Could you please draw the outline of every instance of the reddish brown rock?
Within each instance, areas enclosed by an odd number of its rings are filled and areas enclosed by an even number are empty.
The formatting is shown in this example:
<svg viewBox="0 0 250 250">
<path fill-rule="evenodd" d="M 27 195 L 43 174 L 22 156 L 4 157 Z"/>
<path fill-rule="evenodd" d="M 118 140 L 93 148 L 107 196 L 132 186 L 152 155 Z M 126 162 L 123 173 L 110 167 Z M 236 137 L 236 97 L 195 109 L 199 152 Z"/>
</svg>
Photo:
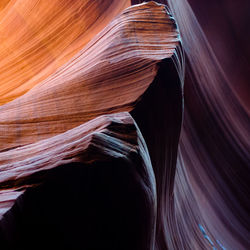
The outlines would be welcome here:
<svg viewBox="0 0 250 250">
<path fill-rule="evenodd" d="M 0 4 L 0 34 L 1 38 L 0 51 L 0 105 L 8 102 L 22 95 L 33 87 L 56 71 L 60 67 L 66 63 L 78 52 L 118 14 L 130 5 L 130 0 L 97 0 L 93 1 L 87 0 L 56 0 L 52 1 L 24 0 L 18 0 L 10 1 L 2 0 Z"/>
<path fill-rule="evenodd" d="M 179 34 L 175 22 L 165 6 L 151 2 L 146 4 L 130 7 L 115 19 L 98 35 L 74 57 L 54 74 L 38 84 L 27 93 L 0 107 L 0 131 L 2 132 L 0 148 L 1 169 L 3 173 L 0 185 L 3 191 L 2 212 L 6 211 L 14 201 L 15 197 L 7 199 L 8 194 L 19 195 L 30 185 L 36 190 L 34 185 L 46 182 L 45 174 L 51 169 L 57 170 L 62 166 L 76 162 L 87 164 L 105 159 L 108 153 L 108 159 L 115 159 L 119 153 L 113 148 L 116 136 L 122 139 L 115 147 L 130 151 L 137 147 L 141 148 L 140 143 L 134 141 L 132 145 L 127 145 L 127 140 L 132 137 L 127 129 L 130 125 L 126 124 L 125 129 L 118 130 L 119 134 L 115 133 L 117 128 L 109 127 L 101 115 L 108 117 L 117 117 L 107 114 L 125 111 L 129 111 L 139 124 L 147 141 L 154 166 L 154 171 L 144 173 L 137 169 L 142 175 L 138 180 L 143 187 L 142 191 L 149 194 L 149 198 L 154 200 L 146 206 L 146 211 L 152 214 L 143 217 L 151 230 L 144 235 L 145 249 L 151 249 L 160 242 L 165 224 L 164 216 L 173 184 L 182 113 L 183 60 Z M 114 133 L 114 139 L 103 138 L 104 134 L 97 131 L 107 125 L 109 133 Z M 4 221 L 19 213 L 20 206 L 17 202 Z M 156 196 L 151 194 L 157 190 L 159 194 L 157 198 L 157 228 L 153 228 L 156 217 Z M 129 161 L 136 161 L 135 169 L 142 165 L 132 155 L 126 156 Z M 145 144 L 140 150 L 145 151 L 138 154 L 149 159 Z M 97 120 L 101 123 L 100 128 L 94 124 Z M 99 117 L 95 122 L 89 121 L 95 117 Z M 154 173 L 158 180 L 154 185 Z M 157 244 L 155 240 L 155 230 L 157 230 Z M 142 207 L 141 214 L 147 214 Z M 144 184 L 149 182 L 150 189 Z M 162 111 L 165 115 L 162 121 Z M 24 198 L 28 196 L 25 191 Z"/>
<path fill-rule="evenodd" d="M 146 4 L 130 7 L 115 19 L 85 47 L 55 73 L 37 85 L 27 93 L 7 104 L 0 106 L 0 151 L 38 141 L 66 131 L 100 115 L 132 110 L 135 104 L 154 79 L 157 73 L 157 65 L 162 59 L 171 58 L 176 61 L 178 67 L 181 67 L 176 57 L 180 41 L 177 29 L 173 19 L 167 12 L 164 6 L 151 2 Z"/>
</svg>

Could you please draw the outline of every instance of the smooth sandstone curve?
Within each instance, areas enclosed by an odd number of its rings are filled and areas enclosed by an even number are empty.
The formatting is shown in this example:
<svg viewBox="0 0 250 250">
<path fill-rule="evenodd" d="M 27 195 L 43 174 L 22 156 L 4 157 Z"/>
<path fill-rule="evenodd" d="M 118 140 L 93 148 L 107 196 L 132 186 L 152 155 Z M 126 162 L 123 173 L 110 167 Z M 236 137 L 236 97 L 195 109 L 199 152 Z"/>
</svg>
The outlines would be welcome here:
<svg viewBox="0 0 250 250">
<path fill-rule="evenodd" d="M 130 7 L 117 17 L 81 51 L 55 73 L 37 85 L 27 93 L 7 104 L 0 106 L 0 150 L 5 150 L 35 142 L 66 131 L 100 115 L 131 110 L 140 97 L 153 81 L 158 69 L 157 65 L 162 59 L 171 58 L 179 65 L 177 54 L 179 50 L 180 40 L 176 24 L 164 5 L 160 5 L 153 2 Z"/>
</svg>

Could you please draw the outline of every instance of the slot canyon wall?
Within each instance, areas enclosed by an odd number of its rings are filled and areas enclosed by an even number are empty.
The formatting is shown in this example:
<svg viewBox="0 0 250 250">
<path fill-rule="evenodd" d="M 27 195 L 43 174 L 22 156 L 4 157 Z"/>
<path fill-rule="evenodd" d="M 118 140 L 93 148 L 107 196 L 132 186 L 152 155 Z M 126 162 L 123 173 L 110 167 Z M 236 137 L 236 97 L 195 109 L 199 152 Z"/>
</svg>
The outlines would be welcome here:
<svg viewBox="0 0 250 250">
<path fill-rule="evenodd" d="M 175 0 L 144 1 L 136 0 L 79 1 L 61 0 L 5 0 L 0 3 L 0 224 L 0 241 L 3 249 L 133 249 L 137 250 L 222 249 L 242 250 L 250 249 L 250 231 L 249 106 L 249 32 L 247 28 L 249 3 L 243 0 L 236 3 L 230 0 L 217 1 Z"/>
</svg>

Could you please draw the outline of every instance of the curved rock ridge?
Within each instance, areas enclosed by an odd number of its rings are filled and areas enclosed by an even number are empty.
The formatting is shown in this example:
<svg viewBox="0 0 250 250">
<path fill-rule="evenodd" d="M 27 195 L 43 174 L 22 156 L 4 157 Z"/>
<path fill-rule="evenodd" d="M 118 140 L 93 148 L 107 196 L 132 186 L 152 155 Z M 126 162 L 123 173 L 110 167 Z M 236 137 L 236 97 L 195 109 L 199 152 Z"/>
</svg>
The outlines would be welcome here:
<svg viewBox="0 0 250 250">
<path fill-rule="evenodd" d="M 70 59 L 78 52 L 118 14 L 130 5 L 130 1 L 126 0 L 97 0 L 93 1 L 87 0 L 55 0 L 51 1 L 29 0 L 14 0 L 10 1 L 1 1 L 0 6 L 0 35 L 1 39 L 0 48 L 0 105 L 10 101 L 23 94 L 53 73 Z"/>
<path fill-rule="evenodd" d="M 55 73 L 37 85 L 27 93 L 7 104 L 0 106 L 0 151 L 38 141 L 66 131 L 100 115 L 131 110 L 140 97 L 145 91 L 153 80 L 157 72 L 157 63 L 166 58 L 172 58 L 179 64 L 176 59 L 180 42 L 179 34 L 173 19 L 164 6 L 152 2 L 128 8 L 108 25 L 87 45 L 68 62 Z"/>
<path fill-rule="evenodd" d="M 156 1 L 168 5 L 178 25 L 182 41 L 183 50 L 186 58 L 184 96 L 185 109 L 176 168 L 172 166 L 170 170 L 175 172 L 168 177 L 166 187 L 170 192 L 166 195 L 161 189 L 157 188 L 157 196 L 163 194 L 169 202 L 163 202 L 163 209 L 159 213 L 165 226 L 159 230 L 157 249 L 239 249 L 245 250 L 250 248 L 250 190 L 249 186 L 250 178 L 249 161 L 250 163 L 249 126 L 250 122 L 249 109 L 244 101 L 245 94 L 240 93 L 234 85 L 244 86 L 243 77 L 236 74 L 239 66 L 245 64 L 234 59 L 229 63 L 225 60 L 220 62 L 212 50 L 188 2 L 201 5 L 212 4 L 199 1 L 175 0 L 158 0 Z M 158 142 L 154 144 L 159 153 L 158 159 L 164 159 L 166 149 L 158 145 L 167 144 L 169 140 L 167 136 L 170 132 L 169 128 L 160 129 L 156 124 L 150 125 L 156 129 L 146 135 L 143 128 L 143 123 L 137 121 L 148 146 L 156 177 L 157 187 L 162 178 L 162 166 L 170 164 L 160 163 L 161 171 L 156 172 L 151 146 L 155 141 L 149 137 L 154 133 L 154 138 L 158 138 Z M 223 5 L 215 3 L 214 7 L 229 5 L 227 9 L 218 11 L 219 15 L 223 15 L 223 10 L 228 16 L 228 11 L 233 5 L 228 1 L 223 1 Z M 230 51 L 227 43 L 218 43 L 216 36 L 209 39 L 214 39 L 214 43 L 223 51 L 225 46 Z M 236 43 L 235 34 L 231 29 L 227 32 L 231 34 L 232 43 Z M 226 75 L 222 68 L 227 69 L 231 63 L 234 67 L 230 68 L 231 74 Z M 247 40 L 247 35 L 243 31 L 241 40 Z M 132 0 L 133 4 L 139 4 L 141 0 Z M 232 58 L 230 52 L 226 58 Z M 246 49 L 241 47 L 240 52 Z M 237 9 L 232 9 L 234 14 Z M 237 15 L 233 15 L 236 21 Z M 240 4 L 239 8 L 245 5 Z M 168 150 L 174 149 L 171 146 Z M 151 103 L 156 103 L 156 99 Z"/>
<path fill-rule="evenodd" d="M 24 0 L 25 5 L 14 0 L 0 4 L 0 18 L 10 35 L 15 31 L 8 29 L 9 16 L 21 11 L 27 20 L 38 12 L 41 18 L 33 18 L 37 26 L 46 25 L 37 33 L 46 38 L 46 32 L 55 36 L 55 40 L 46 39 L 47 49 L 41 48 L 36 36 L 20 20 L 20 33 L 3 38 L 18 42 L 23 31 L 31 40 L 15 53 L 2 52 L 7 58 L 3 70 L 7 76 L 3 95 L 0 94 L 0 103 L 8 102 L 0 107 L 0 214 L 4 215 L 0 223 L 0 242 L 11 243 L 16 236 L 25 237 L 30 234 L 35 242 L 47 243 L 38 237 L 30 225 L 38 219 L 36 227 L 54 240 L 56 249 L 60 241 L 61 248 L 72 249 L 71 242 L 87 241 L 98 244 L 97 233 L 101 243 L 107 244 L 107 249 L 165 250 L 222 249 L 242 250 L 250 249 L 250 215 L 249 184 L 250 180 L 249 161 L 249 109 L 236 91 L 231 81 L 225 74 L 203 33 L 189 5 L 187 0 L 159 0 L 155 2 L 136 0 L 131 1 L 132 6 L 120 12 L 131 3 L 127 1 L 57 1 L 49 6 L 42 1 Z M 17 60 L 25 54 L 29 63 L 36 59 L 32 73 Z M 52 222 L 55 215 L 56 226 L 43 226 L 43 220 Z M 66 237 L 53 233 L 62 226 Z M 93 205 L 90 210 L 85 210 L 86 205 L 84 196 Z M 113 204 L 117 206 L 119 214 L 111 212 Z M 39 217 L 44 208 L 49 216 Z M 55 18 L 50 28 L 48 16 Z M 101 220 L 106 229 L 96 227 Z M 87 228 L 81 227 L 87 218 Z M 112 239 L 119 245 L 105 241 Z M 40 65 L 48 61 L 45 69 Z M 101 202 L 92 201 L 96 196 Z M 23 233 L 16 232 L 23 227 Z M 109 228 L 117 229 L 110 233 Z M 31 43 L 35 46 L 28 50 Z M 72 36 L 66 37 L 72 30 Z M 46 206 L 48 199 L 51 205 Z M 19 77 L 21 81 L 13 81 Z M 26 218 L 29 223 L 25 226 Z"/>
<path fill-rule="evenodd" d="M 0 182 L 1 196 L 4 190 L 9 193 L 14 189 L 24 189 L 41 182 L 44 175 L 46 175 L 46 171 L 72 162 L 81 162 L 87 164 L 91 164 L 94 162 L 103 162 L 112 159 L 123 159 L 127 161 L 141 162 L 141 167 L 135 166 L 139 173 L 144 184 L 152 194 L 152 200 L 156 197 L 154 174 L 152 168 L 151 163 L 146 144 L 138 127 L 129 113 L 125 112 L 100 116 L 77 127 L 55 136 L 38 142 L 4 152 L 0 152 L 0 169 L 1 173 Z"/>
<path fill-rule="evenodd" d="M 70 173 L 74 170 L 82 174 L 82 182 L 89 182 L 86 194 L 84 189 L 79 191 L 75 190 L 73 194 L 81 191 L 81 198 L 75 201 L 78 204 L 71 204 L 72 212 L 77 211 L 77 206 L 83 205 L 95 210 L 95 206 L 91 207 L 92 195 L 106 195 L 108 200 L 110 195 L 113 200 L 102 208 L 108 211 L 118 205 L 120 200 L 117 196 L 121 195 L 123 207 L 119 208 L 130 224 L 136 228 L 136 238 L 132 235 L 122 235 L 132 230 L 125 225 L 121 225 L 119 237 L 124 238 L 128 237 L 124 243 L 120 242 L 115 243 L 124 249 L 122 245 L 136 249 L 153 249 L 155 237 L 156 201 L 156 192 L 154 175 L 146 144 L 138 127 L 129 113 L 119 113 L 110 115 L 101 116 L 82 125 L 45 140 L 5 152 L 0 153 L 0 169 L 1 173 L 0 182 L 0 208 L 1 215 L 5 212 L 0 225 L 1 232 L 6 224 L 4 236 L 0 232 L 0 236 L 14 249 L 21 247 L 28 247 L 33 240 L 22 231 L 27 230 L 29 217 L 25 223 L 21 222 L 26 210 L 31 206 L 28 195 L 46 184 L 49 177 L 55 173 L 55 184 L 63 171 Z M 111 186 L 114 191 L 108 189 L 107 193 L 98 191 L 102 184 L 102 180 L 97 181 L 100 173 L 100 178 L 107 179 L 105 185 Z M 98 221 L 92 221 L 85 218 L 84 227 L 91 227 L 90 223 L 94 223 L 95 228 L 102 227 L 102 222 L 105 218 Z M 74 180 L 68 179 L 66 184 L 69 190 L 74 181 L 78 181 L 78 177 L 74 175 Z M 27 188 L 32 191 L 25 192 L 17 201 L 14 207 L 8 212 L 17 196 L 22 194 Z M 101 229 L 110 231 L 115 221 L 111 216 L 108 228 Z M 66 196 L 67 188 L 65 189 L 64 203 L 70 202 L 71 198 Z M 90 244 L 93 248 L 94 242 L 86 243 L 90 240 L 86 238 L 82 246 Z M 134 199 L 132 203 L 126 203 L 126 195 Z M 106 235 L 108 241 L 116 242 L 112 235 Z M 53 186 L 51 193 L 57 188 L 64 190 L 65 188 Z M 46 204 L 53 211 L 55 204 Z M 32 212 L 34 219 L 39 221 L 40 213 L 38 217 Z M 84 215 L 83 210 L 78 217 L 80 221 Z M 38 224 L 33 224 L 34 230 L 38 230 Z M 70 229 L 77 234 L 78 227 Z M 98 238 L 98 230 L 95 229 L 94 234 Z M 66 221 L 63 228 L 68 231 Z M 63 213 L 69 212 L 62 206 Z M 70 214 L 65 214 L 65 222 Z M 17 237 L 23 234 L 22 241 Z M 133 219 L 124 214 L 135 216 Z M 39 193 L 41 200 L 44 193 Z M 89 179 L 92 170 L 94 175 Z M 113 211 L 113 217 L 118 211 Z M 106 243 L 100 243 L 104 248 Z M 76 166 L 81 166 L 80 171 Z M 120 188 L 119 183 L 124 183 Z M 123 197 L 121 192 L 126 192 Z M 111 230 L 118 231 L 115 227 Z M 16 218 L 13 223 L 12 217 Z M 108 174 L 104 173 L 106 168 Z M 85 233 L 88 234 L 88 228 Z M 87 218 L 91 215 L 87 214 Z M 113 249 L 111 245 L 108 246 Z"/>
<path fill-rule="evenodd" d="M 0 153 L 0 169 L 1 173 L 0 182 L 0 188 L 19 188 L 28 183 L 32 182 L 32 175 L 40 171 L 56 168 L 57 166 L 66 164 L 70 162 L 79 162 L 90 163 L 96 161 L 104 161 L 109 158 L 128 158 L 142 150 L 141 157 L 150 165 L 150 159 L 148 155 L 148 151 L 146 145 L 140 132 L 132 117 L 127 113 L 118 113 L 114 114 L 100 116 L 77 127 L 55 136 L 35 143 Z M 150 171 L 146 174 L 151 178 L 146 182 L 150 184 L 150 188 L 154 188 L 154 173 Z"/>
</svg>

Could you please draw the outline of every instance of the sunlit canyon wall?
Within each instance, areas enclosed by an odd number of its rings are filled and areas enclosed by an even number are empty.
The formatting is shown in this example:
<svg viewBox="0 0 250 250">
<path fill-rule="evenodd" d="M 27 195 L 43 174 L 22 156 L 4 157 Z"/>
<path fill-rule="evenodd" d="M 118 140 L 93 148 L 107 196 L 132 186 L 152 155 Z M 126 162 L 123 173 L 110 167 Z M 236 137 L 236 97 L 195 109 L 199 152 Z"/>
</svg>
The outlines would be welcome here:
<svg viewBox="0 0 250 250">
<path fill-rule="evenodd" d="M 83 1 L 12 0 L 0 2 L 0 216 L 0 241 L 5 249 L 42 249 L 49 247 L 56 249 L 226 249 L 250 249 L 249 213 L 250 209 L 249 132 L 249 100 L 248 95 L 249 49 L 246 11 L 249 7 L 248 3 L 236 4 L 229 0 L 218 3 L 214 1 L 204 2 L 192 0 L 164 0 L 146 3 L 142 1 L 111 0 Z"/>
</svg>

